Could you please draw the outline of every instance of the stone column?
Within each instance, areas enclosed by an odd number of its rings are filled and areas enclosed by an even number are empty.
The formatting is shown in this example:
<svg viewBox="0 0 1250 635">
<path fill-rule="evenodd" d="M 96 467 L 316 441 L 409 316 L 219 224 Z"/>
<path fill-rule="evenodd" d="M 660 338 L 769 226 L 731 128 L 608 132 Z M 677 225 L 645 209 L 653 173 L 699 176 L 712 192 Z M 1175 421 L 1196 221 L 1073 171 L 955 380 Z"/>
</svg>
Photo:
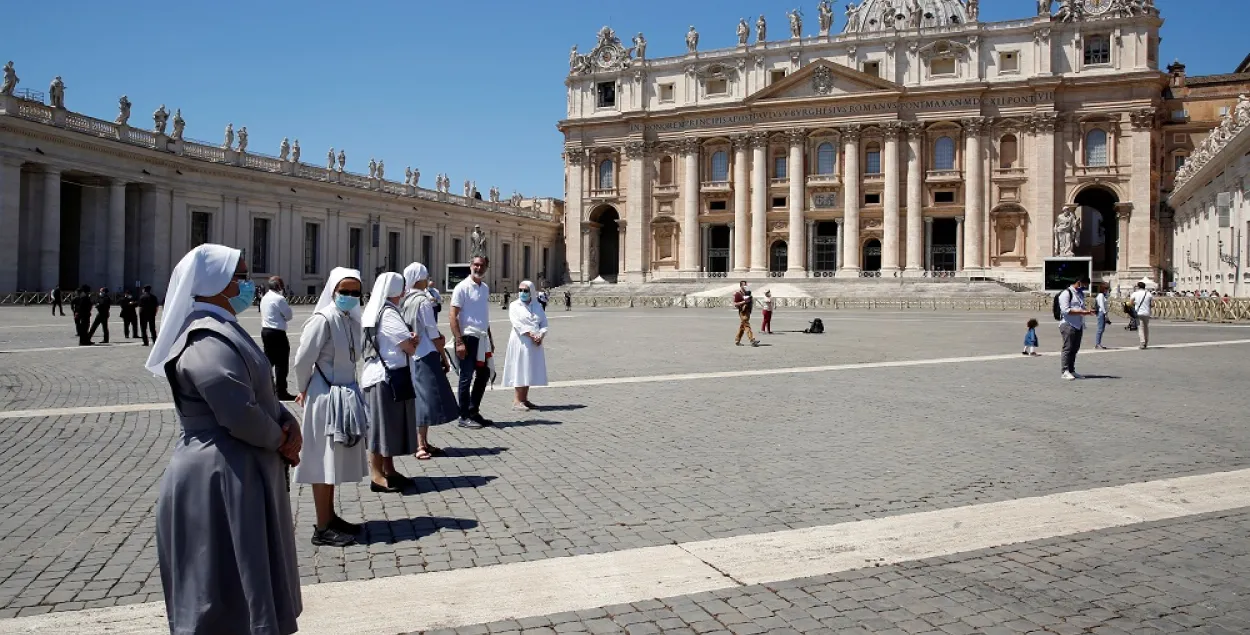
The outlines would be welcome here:
<svg viewBox="0 0 1250 635">
<path fill-rule="evenodd" d="M 1134 205 L 1130 203 L 1116 203 L 1115 208 L 1117 223 L 1117 273 L 1128 274 L 1132 263 L 1131 248 L 1136 246 L 1135 236 L 1131 236 L 1133 217 L 1138 215 L 1132 213 Z"/>
<path fill-rule="evenodd" d="M 1120 236 L 1127 237 L 1129 246 L 1125 250 L 1126 254 L 1125 265 L 1119 265 L 1121 271 L 1131 270 L 1136 275 L 1153 274 L 1151 266 L 1151 240 L 1152 197 L 1151 174 L 1151 140 L 1154 128 L 1155 114 L 1153 108 L 1130 113 L 1132 132 L 1130 140 L 1130 178 L 1129 189 L 1134 212 L 1128 222 L 1128 231 Z"/>
<path fill-rule="evenodd" d="M 835 272 L 842 268 L 842 261 L 844 245 L 844 230 L 845 226 L 844 219 L 839 218 L 834 221 L 836 226 L 837 240 L 835 263 Z"/>
<path fill-rule="evenodd" d="M 125 285 L 124 275 L 125 257 L 125 228 L 126 182 L 120 179 L 111 179 L 109 186 L 109 194 L 107 248 L 107 286 L 111 289 L 116 289 Z"/>
<path fill-rule="evenodd" d="M 21 205 L 21 160 L 9 157 L 0 157 L 0 228 L 5 228 L 0 233 L 0 294 L 17 291 L 18 282 Z"/>
<path fill-rule="evenodd" d="M 965 237 L 964 216 L 959 216 L 955 218 L 957 223 L 956 238 L 956 250 L 955 267 L 956 271 L 962 273 L 965 268 Z"/>
<path fill-rule="evenodd" d="M 152 286 L 164 293 L 169 280 L 173 265 L 171 261 L 171 220 L 172 192 L 170 188 L 165 186 L 154 186 L 153 190 L 155 215 L 152 219 L 154 230 L 155 240 L 153 257 Z M 248 223 L 246 236 L 250 236 L 250 220 L 245 220 L 245 215 L 237 206 L 235 213 L 239 215 L 238 224 Z M 250 238 L 244 244 L 250 247 Z"/>
<path fill-rule="evenodd" d="M 762 275 L 768 272 L 768 258 L 766 241 L 767 235 L 768 176 L 767 153 L 768 139 L 766 134 L 756 133 L 749 136 L 752 149 L 751 188 L 750 273 Z"/>
<path fill-rule="evenodd" d="M 800 129 L 791 131 L 788 136 L 789 152 L 787 171 L 789 182 L 788 257 L 786 277 L 806 277 L 806 272 L 804 265 L 806 249 L 804 239 L 805 179 L 804 156 L 804 148 L 806 140 L 806 132 Z"/>
<path fill-rule="evenodd" d="M 984 186 L 982 174 L 982 159 L 980 138 L 984 125 L 984 119 L 979 116 L 962 120 L 966 137 L 965 160 L 965 228 L 964 245 L 965 251 L 964 268 L 978 274 L 983 267 L 982 251 L 984 231 L 983 226 L 982 197 Z"/>
<path fill-rule="evenodd" d="M 735 274 L 745 274 L 749 268 L 750 233 L 748 231 L 748 208 L 749 188 L 747 154 L 749 139 L 745 134 L 733 138 L 734 152 L 733 186 L 734 190 L 734 214 L 733 233 L 732 269 Z"/>
<path fill-rule="evenodd" d="M 698 271 L 700 261 L 700 234 L 698 224 L 699 186 L 699 140 L 691 138 L 684 141 L 681 147 L 681 154 L 683 158 L 683 183 L 681 191 L 683 208 L 682 225 L 682 241 L 681 270 L 691 272 Z"/>
<path fill-rule="evenodd" d="M 47 166 L 44 173 L 43 214 L 42 220 L 43 226 L 40 253 L 40 274 L 41 290 L 49 290 L 59 284 L 61 213 L 61 169 Z"/>
<path fill-rule="evenodd" d="M 843 130 L 842 137 L 844 144 L 844 227 L 846 238 L 842 241 L 843 249 L 839 251 L 843 262 L 843 271 L 847 277 L 856 277 L 861 269 L 859 244 L 860 216 L 860 195 L 859 146 L 861 127 L 857 124 L 851 124 Z M 839 232 L 840 238 L 843 232 Z"/>
<path fill-rule="evenodd" d="M 620 252 L 624 255 L 619 281 L 642 282 L 645 278 L 646 262 L 648 262 L 645 229 L 648 223 L 647 207 L 650 203 L 647 149 L 643 141 L 632 141 L 626 144 L 624 153 L 628 164 L 628 173 L 626 213 L 626 223 L 633 229 L 621 237 L 629 242 L 620 241 Z"/>
<path fill-rule="evenodd" d="M 898 136 L 901 130 L 901 124 L 896 121 L 887 121 L 881 126 L 885 137 L 883 152 L 884 188 L 883 204 L 882 275 L 889 276 L 899 271 L 899 235 L 900 201 L 899 190 L 900 180 Z"/>
<path fill-rule="evenodd" d="M 623 222 L 618 221 L 618 281 L 622 281 L 626 280 L 626 273 L 627 253 L 623 246 L 627 244 L 626 241 L 633 234 L 639 233 L 636 230 L 632 232 L 626 231 L 629 225 L 629 221 Z M 521 248 L 518 246 L 513 247 L 519 255 Z M 639 281 L 641 280 L 641 276 L 639 276 Z"/>
<path fill-rule="evenodd" d="M 932 256 L 933 226 L 934 220 L 931 216 L 924 219 L 924 242 L 923 249 L 924 267 L 925 271 L 933 271 Z"/>
<path fill-rule="evenodd" d="M 580 259 L 580 271 L 583 283 L 594 279 L 591 275 L 591 268 L 589 259 L 590 255 L 593 228 L 586 225 L 582 224 L 579 231 Z"/>
<path fill-rule="evenodd" d="M 1034 238 L 1035 250 L 1033 266 L 1041 268 L 1045 259 L 1054 256 L 1054 239 L 1053 235 L 1056 204 L 1055 195 L 1055 174 L 1056 166 L 1055 155 L 1056 141 L 1055 132 L 1059 121 L 1057 115 L 1053 111 L 1036 113 L 1030 121 L 1030 128 L 1033 135 L 1034 156 L 1037 164 L 1034 168 L 1035 178 L 1030 178 L 1033 194 L 1031 212 L 1034 220 L 1035 234 Z"/>
<path fill-rule="evenodd" d="M 586 282 L 585 255 L 581 224 L 584 220 L 583 197 L 585 153 L 583 149 L 577 148 L 565 151 L 565 159 L 567 168 L 565 229 L 567 250 L 567 260 L 570 267 L 569 276 L 570 282 Z"/>
<path fill-rule="evenodd" d="M 916 273 L 930 268 L 927 255 L 931 240 L 932 220 L 923 218 L 923 169 L 921 165 L 923 125 L 918 122 L 910 122 L 906 125 L 909 152 L 907 172 L 906 216 L 906 236 L 907 244 L 906 271 Z M 926 239 L 922 245 L 921 239 L 922 225 L 925 229 Z"/>
</svg>

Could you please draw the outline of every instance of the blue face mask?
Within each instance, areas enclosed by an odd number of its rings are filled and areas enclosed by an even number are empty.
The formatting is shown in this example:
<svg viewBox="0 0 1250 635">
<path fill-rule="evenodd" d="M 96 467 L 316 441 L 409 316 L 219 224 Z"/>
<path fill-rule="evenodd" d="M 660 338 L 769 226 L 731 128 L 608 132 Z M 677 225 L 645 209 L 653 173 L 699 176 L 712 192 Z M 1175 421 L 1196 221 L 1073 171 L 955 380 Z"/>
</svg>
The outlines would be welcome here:
<svg viewBox="0 0 1250 635">
<path fill-rule="evenodd" d="M 526 303 L 530 302 L 531 296 L 529 291 L 520 291 L 519 294 L 519 298 L 521 301 Z"/>
<path fill-rule="evenodd" d="M 335 297 L 334 302 L 337 309 L 343 312 L 348 312 L 358 307 L 360 302 L 359 298 L 351 296 L 340 295 L 336 294 Z"/>
<path fill-rule="evenodd" d="M 255 296 L 255 284 L 249 280 L 243 280 L 238 282 L 238 295 L 228 298 L 231 309 L 237 314 L 245 312 L 248 308 L 252 306 Z"/>
</svg>

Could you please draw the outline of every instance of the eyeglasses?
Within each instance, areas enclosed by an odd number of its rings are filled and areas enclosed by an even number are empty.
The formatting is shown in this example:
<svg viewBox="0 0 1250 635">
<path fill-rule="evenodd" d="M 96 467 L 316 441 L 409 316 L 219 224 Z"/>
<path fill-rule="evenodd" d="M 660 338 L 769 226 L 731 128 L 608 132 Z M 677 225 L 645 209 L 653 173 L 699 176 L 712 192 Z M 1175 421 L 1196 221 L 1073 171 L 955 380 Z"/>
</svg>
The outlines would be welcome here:
<svg viewBox="0 0 1250 635">
<path fill-rule="evenodd" d="M 338 295 L 358 298 L 362 297 L 362 292 L 359 290 L 346 290 L 344 291 L 337 291 Z"/>
</svg>

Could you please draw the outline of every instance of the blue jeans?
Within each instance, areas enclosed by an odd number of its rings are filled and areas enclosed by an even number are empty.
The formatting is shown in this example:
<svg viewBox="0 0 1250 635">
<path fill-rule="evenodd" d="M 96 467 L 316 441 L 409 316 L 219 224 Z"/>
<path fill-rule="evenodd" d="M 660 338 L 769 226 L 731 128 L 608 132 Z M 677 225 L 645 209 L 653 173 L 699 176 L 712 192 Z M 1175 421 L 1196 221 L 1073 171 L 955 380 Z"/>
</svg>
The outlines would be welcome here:
<svg viewBox="0 0 1250 635">
<path fill-rule="evenodd" d="M 1103 334 L 1107 323 L 1107 315 L 1104 313 L 1098 313 L 1097 318 L 1096 347 L 1101 347 Z"/>
</svg>

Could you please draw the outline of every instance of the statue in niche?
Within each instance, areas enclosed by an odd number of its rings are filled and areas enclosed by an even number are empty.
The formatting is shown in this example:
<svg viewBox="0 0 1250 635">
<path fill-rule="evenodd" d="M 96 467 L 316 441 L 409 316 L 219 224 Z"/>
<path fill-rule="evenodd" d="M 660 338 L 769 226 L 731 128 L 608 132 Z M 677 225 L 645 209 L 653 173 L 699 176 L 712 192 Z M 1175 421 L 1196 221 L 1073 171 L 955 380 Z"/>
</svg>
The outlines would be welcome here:
<svg viewBox="0 0 1250 635">
<path fill-rule="evenodd" d="M 153 113 L 154 123 L 154 132 L 158 134 L 164 134 L 169 116 L 169 114 L 164 104 L 163 104 Z"/>
<path fill-rule="evenodd" d="M 802 32 L 802 13 L 798 8 L 786 13 L 789 20 L 791 36 L 793 38 L 801 38 Z"/>
<path fill-rule="evenodd" d="M 284 162 L 288 162 L 288 157 L 290 150 L 290 145 L 288 137 L 284 137 L 280 144 L 279 153 L 279 159 Z"/>
<path fill-rule="evenodd" d="M 845 10 L 847 21 L 843 32 L 850 33 L 857 31 L 859 27 L 859 18 L 860 6 L 855 5 L 853 2 L 848 2 Z"/>
<path fill-rule="evenodd" d="M 1078 245 L 1080 233 L 1082 228 L 1082 222 L 1076 205 L 1064 206 L 1057 218 L 1054 233 L 1054 245 L 1055 255 L 1059 257 L 1071 257 L 1075 255 L 1075 249 Z"/>
<path fill-rule="evenodd" d="M 818 18 L 820 31 L 820 35 L 825 36 L 829 35 L 833 22 L 833 8 L 830 0 L 821 0 L 818 6 Z"/>
<path fill-rule="evenodd" d="M 333 172 L 335 167 L 335 151 L 333 147 L 327 152 L 327 170 Z"/>
<path fill-rule="evenodd" d="M 757 43 L 762 43 L 766 41 L 767 22 L 764 15 L 762 13 L 756 22 L 756 33 Z"/>
<path fill-rule="evenodd" d="M 14 63 L 10 61 L 3 67 L 3 83 L 0 87 L 0 94 L 9 95 L 13 95 L 16 87 L 20 81 L 15 71 Z"/>
<path fill-rule="evenodd" d="M 115 121 L 116 124 L 121 125 L 127 125 L 131 112 L 132 103 L 128 99 L 127 95 L 122 95 L 119 100 L 119 113 Z"/>
<path fill-rule="evenodd" d="M 488 258 L 486 238 L 479 225 L 475 225 L 474 229 L 470 237 L 469 245 L 470 251 L 470 259 L 479 257 Z"/>
<path fill-rule="evenodd" d="M 248 134 L 246 126 L 243 126 L 238 133 L 238 152 L 242 153 L 245 152 L 248 144 Z"/>
<path fill-rule="evenodd" d="M 234 131 L 232 123 L 228 123 L 224 133 L 223 148 L 228 150 L 232 148 L 234 140 Z"/>
<path fill-rule="evenodd" d="M 645 59 L 647 42 L 642 32 L 639 32 L 632 40 L 635 52 L 638 59 Z"/>
<path fill-rule="evenodd" d="M 173 118 L 173 128 L 172 139 L 178 141 L 183 140 L 183 136 L 186 123 L 181 114 L 180 109 L 177 109 Z"/>
<path fill-rule="evenodd" d="M 979 0 L 967 0 L 967 4 L 966 8 L 967 18 L 969 22 L 974 22 L 978 21 L 979 15 Z"/>
<path fill-rule="evenodd" d="M 699 39 L 699 34 L 693 25 L 691 25 L 686 36 L 685 40 L 688 52 L 689 53 L 695 53 L 697 50 Z"/>
<path fill-rule="evenodd" d="M 379 160 L 376 171 L 376 178 L 380 181 L 386 180 L 384 177 L 385 173 L 385 167 L 384 160 Z"/>
<path fill-rule="evenodd" d="M 377 163 L 375 159 L 371 157 L 368 165 L 369 173 L 369 178 L 372 179 L 377 178 Z"/>
<path fill-rule="evenodd" d="M 50 106 L 54 108 L 61 109 L 65 109 L 65 86 L 61 76 L 56 76 L 49 86 L 49 96 Z"/>
<path fill-rule="evenodd" d="M 340 150 L 337 157 L 338 165 L 338 171 L 341 173 L 345 171 L 346 157 L 344 150 Z"/>
<path fill-rule="evenodd" d="M 292 162 L 296 163 L 300 163 L 300 148 L 299 141 L 300 140 L 296 139 L 292 147 Z"/>
<path fill-rule="evenodd" d="M 743 46 L 747 45 L 749 37 L 750 31 L 746 18 L 741 18 L 737 28 L 738 45 Z"/>
</svg>

